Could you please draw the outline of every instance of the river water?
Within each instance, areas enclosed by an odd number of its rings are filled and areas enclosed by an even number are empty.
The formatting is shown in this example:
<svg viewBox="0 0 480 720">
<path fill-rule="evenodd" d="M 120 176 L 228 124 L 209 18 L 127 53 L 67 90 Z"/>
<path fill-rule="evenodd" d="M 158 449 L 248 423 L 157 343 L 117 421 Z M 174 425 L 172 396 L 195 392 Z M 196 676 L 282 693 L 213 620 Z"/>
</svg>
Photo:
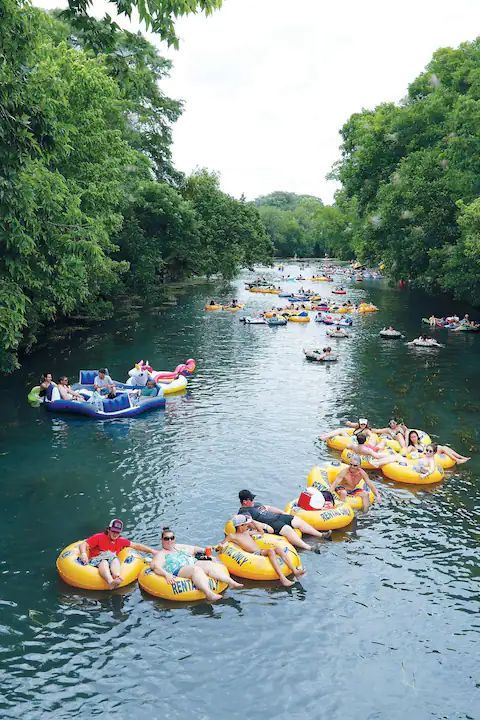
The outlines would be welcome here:
<svg viewBox="0 0 480 720">
<path fill-rule="evenodd" d="M 162 315 L 141 313 L 135 320 L 119 319 L 30 356 L 20 371 L 1 383 L 1 465 L 0 718 L 49 718 L 178 718 L 211 719 L 260 717 L 291 718 L 479 718 L 479 660 L 478 517 L 479 500 L 478 413 L 480 406 L 478 363 L 480 336 L 440 331 L 435 336 L 447 346 L 440 351 L 414 351 L 401 343 L 378 341 L 378 330 L 391 322 L 411 339 L 421 332 L 420 317 L 456 308 L 445 301 L 367 281 L 354 287 L 351 296 L 373 300 L 381 311 L 357 319 L 350 339 L 338 341 L 340 362 L 326 366 L 305 362 L 302 347 L 323 342 L 326 327 L 314 323 L 276 328 L 243 326 L 236 315 L 203 312 L 203 305 L 210 296 L 246 300 L 250 311 L 267 308 L 273 297 L 249 294 L 242 289 L 246 273 L 233 283 L 193 287 Z M 263 501 L 282 505 L 298 494 L 312 465 L 337 454 L 318 441 L 318 433 L 361 415 L 377 426 L 394 413 L 474 458 L 467 465 L 453 470 L 441 487 L 414 489 L 379 480 L 384 502 L 324 546 L 320 555 L 303 554 L 307 575 L 288 591 L 273 583 L 248 583 L 243 591 L 228 591 L 218 604 L 173 605 L 142 595 L 137 586 L 113 593 L 87 593 L 65 586 L 57 577 L 54 558 L 67 543 L 102 529 L 110 517 L 123 517 L 126 536 L 156 546 L 162 525 L 175 527 L 178 540 L 206 544 L 221 540 L 224 521 L 238 508 L 237 491 L 247 486 Z M 75 378 L 78 369 L 107 365 L 113 377 L 121 380 L 136 360 L 147 357 L 156 369 L 170 369 L 192 356 L 199 364 L 187 395 L 168 400 L 166 410 L 111 424 L 54 416 L 26 404 L 26 392 L 44 369 Z M 296 274 L 299 267 L 287 266 L 285 272 Z"/>
</svg>

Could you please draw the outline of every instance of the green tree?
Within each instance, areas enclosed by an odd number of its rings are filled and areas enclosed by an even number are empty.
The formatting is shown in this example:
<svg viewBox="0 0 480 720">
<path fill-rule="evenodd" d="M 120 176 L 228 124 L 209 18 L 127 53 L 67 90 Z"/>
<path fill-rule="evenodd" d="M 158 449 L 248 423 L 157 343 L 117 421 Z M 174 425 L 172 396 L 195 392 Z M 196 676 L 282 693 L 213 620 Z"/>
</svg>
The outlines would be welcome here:
<svg viewBox="0 0 480 720">
<path fill-rule="evenodd" d="M 129 283 L 134 290 L 147 296 L 158 288 L 158 284 L 167 280 L 175 280 L 197 273 L 202 267 L 203 253 L 196 215 L 192 205 L 183 199 L 177 190 L 165 184 L 149 181 L 139 186 L 133 200 L 125 210 L 123 226 L 116 239 L 122 257 L 130 264 Z"/>
<path fill-rule="evenodd" d="M 291 212 L 290 212 L 266 205 L 260 205 L 258 210 L 267 232 L 273 244 L 274 250 L 274 254 L 279 257 L 291 257 L 296 254 L 300 247 L 301 241 L 302 231 L 298 222 Z"/>
<path fill-rule="evenodd" d="M 118 211 L 125 176 L 138 157 L 123 139 L 124 123 L 120 110 L 118 88 L 99 64 L 63 44 L 55 47 L 39 31 L 36 13 L 29 7 L 6 0 L 0 25 L 0 45 L 3 49 L 3 60 L 0 65 L 1 111 L 0 155 L 2 160 L 0 182 L 0 274 L 3 299 L 9 292 L 15 297 L 1 308 L 3 333 L 0 342 L 0 367 L 12 367 L 18 344 L 31 345 L 39 328 L 59 315 L 68 313 L 105 293 L 108 297 L 126 265 L 113 260 L 110 255 L 115 249 L 109 238 L 122 222 Z"/>
<path fill-rule="evenodd" d="M 222 6 L 224 0 L 110 0 L 116 11 L 119 15 L 124 15 L 130 18 L 134 9 L 137 11 L 140 18 L 145 24 L 147 28 L 152 30 L 160 35 L 161 39 L 166 41 L 170 45 L 178 47 L 178 39 L 175 32 L 174 22 L 180 17 L 199 11 L 208 15 Z M 68 0 L 68 9 L 64 15 L 74 22 L 80 20 L 85 25 L 90 18 L 88 12 L 93 4 L 93 0 Z M 111 24 L 108 14 L 105 19 L 106 24 Z"/>
<path fill-rule="evenodd" d="M 449 244 L 430 250 L 431 269 L 441 289 L 452 294 L 457 299 L 467 299 L 476 306 L 480 306 L 480 198 L 476 198 L 473 202 L 467 205 L 459 203 L 460 214 L 458 218 L 458 225 L 460 229 L 460 236 L 455 244 Z"/>
<path fill-rule="evenodd" d="M 133 33 L 117 29 L 113 31 L 110 23 L 89 18 L 78 18 L 75 23 L 67 22 L 59 10 L 53 14 L 56 19 L 52 21 L 42 12 L 49 34 L 56 43 L 66 41 L 74 48 L 80 48 L 90 56 L 100 58 L 109 74 L 118 86 L 123 103 L 126 138 L 130 145 L 145 155 L 148 159 L 157 179 L 176 184 L 181 183 L 181 174 L 173 168 L 171 160 L 172 125 L 182 113 L 182 103 L 168 97 L 161 89 L 161 83 L 171 70 L 171 61 L 161 56 L 155 47 L 139 33 Z"/>
<path fill-rule="evenodd" d="M 407 98 L 399 105 L 387 104 L 352 116 L 342 129 L 342 157 L 335 170 L 335 175 L 343 184 L 343 196 L 355 211 L 351 244 L 361 261 L 385 263 L 387 272 L 394 279 L 403 278 L 433 291 L 448 290 L 467 300 L 477 298 L 474 282 L 469 291 L 464 278 L 470 277 L 472 252 L 474 247 L 476 201 L 480 194 L 480 39 L 455 49 L 445 48 L 437 51 L 425 71 L 410 85 Z M 461 281 L 461 267 L 466 271 Z"/>
<path fill-rule="evenodd" d="M 208 276 L 219 272 L 226 278 L 232 278 L 240 266 L 258 262 L 272 262 L 272 247 L 256 209 L 252 204 L 239 201 L 221 191 L 218 176 L 205 170 L 200 170 L 187 178 L 183 191 L 184 196 L 194 207 L 199 223 L 199 231 L 202 238 L 203 252 L 202 270 Z"/>
<path fill-rule="evenodd" d="M 276 191 L 264 196 L 260 196 L 255 200 L 255 204 L 259 207 L 264 206 L 274 207 L 283 210 L 295 210 L 300 203 L 311 201 L 314 206 L 323 205 L 321 199 L 310 195 L 299 195 L 292 192 L 280 191 Z"/>
<path fill-rule="evenodd" d="M 345 200 L 342 205 L 324 206 L 320 199 L 310 195 L 299 195 L 282 191 L 259 197 L 255 201 L 266 229 L 273 243 L 275 255 L 282 257 L 290 257 L 295 255 L 299 257 L 322 257 L 325 253 L 343 258 L 349 258 L 353 255 L 351 241 L 353 221 L 353 214 L 350 209 L 346 212 L 348 204 Z"/>
</svg>

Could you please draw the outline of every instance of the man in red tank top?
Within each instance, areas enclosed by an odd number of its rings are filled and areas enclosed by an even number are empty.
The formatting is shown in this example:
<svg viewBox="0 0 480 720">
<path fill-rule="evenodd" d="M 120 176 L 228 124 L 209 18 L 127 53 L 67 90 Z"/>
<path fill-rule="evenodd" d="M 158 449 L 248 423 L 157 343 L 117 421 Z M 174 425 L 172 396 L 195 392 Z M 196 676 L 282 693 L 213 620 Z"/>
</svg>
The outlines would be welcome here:
<svg viewBox="0 0 480 720">
<path fill-rule="evenodd" d="M 150 547 L 122 537 L 123 523 L 120 519 L 112 519 L 105 531 L 92 535 L 79 545 L 80 557 L 82 564 L 90 564 L 98 568 L 98 572 L 107 583 L 110 589 L 116 589 L 124 580 L 120 575 L 120 561 L 118 557 L 119 552 L 127 547 L 143 552 L 154 554 L 156 551 Z"/>
</svg>

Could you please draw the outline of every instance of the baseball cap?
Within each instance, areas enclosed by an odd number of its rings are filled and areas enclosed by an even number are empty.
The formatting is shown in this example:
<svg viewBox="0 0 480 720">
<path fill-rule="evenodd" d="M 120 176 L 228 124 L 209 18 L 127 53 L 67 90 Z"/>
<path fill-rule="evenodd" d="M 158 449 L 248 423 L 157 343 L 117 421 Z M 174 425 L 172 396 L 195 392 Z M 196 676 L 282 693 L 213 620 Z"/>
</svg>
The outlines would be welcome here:
<svg viewBox="0 0 480 720">
<path fill-rule="evenodd" d="M 358 421 L 360 425 L 365 424 L 363 425 L 368 425 L 368 420 L 365 418 L 359 418 L 359 421 Z"/>
<path fill-rule="evenodd" d="M 112 519 L 107 528 L 115 532 L 122 532 L 123 528 L 123 522 L 119 519 Z"/>
<path fill-rule="evenodd" d="M 245 500 L 253 500 L 256 496 L 249 491 L 250 490 L 244 489 L 240 491 L 238 496 L 239 496 L 240 501 L 242 502 Z"/>
<path fill-rule="evenodd" d="M 239 514 L 234 516 L 233 515 L 232 522 L 233 524 L 235 528 L 236 528 L 244 524 L 249 524 L 252 522 L 252 518 L 248 515 Z"/>
</svg>

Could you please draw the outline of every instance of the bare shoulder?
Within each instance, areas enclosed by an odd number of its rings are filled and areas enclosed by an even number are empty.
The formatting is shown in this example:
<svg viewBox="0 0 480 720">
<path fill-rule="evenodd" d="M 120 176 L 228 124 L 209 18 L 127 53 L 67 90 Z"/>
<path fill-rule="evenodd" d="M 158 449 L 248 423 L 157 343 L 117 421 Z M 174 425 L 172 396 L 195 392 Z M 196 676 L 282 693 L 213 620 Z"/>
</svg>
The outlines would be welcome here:
<svg viewBox="0 0 480 720">
<path fill-rule="evenodd" d="M 182 550 L 191 554 L 194 554 L 195 550 L 195 546 L 194 545 L 186 544 L 176 544 L 175 546 L 175 550 Z"/>
</svg>

